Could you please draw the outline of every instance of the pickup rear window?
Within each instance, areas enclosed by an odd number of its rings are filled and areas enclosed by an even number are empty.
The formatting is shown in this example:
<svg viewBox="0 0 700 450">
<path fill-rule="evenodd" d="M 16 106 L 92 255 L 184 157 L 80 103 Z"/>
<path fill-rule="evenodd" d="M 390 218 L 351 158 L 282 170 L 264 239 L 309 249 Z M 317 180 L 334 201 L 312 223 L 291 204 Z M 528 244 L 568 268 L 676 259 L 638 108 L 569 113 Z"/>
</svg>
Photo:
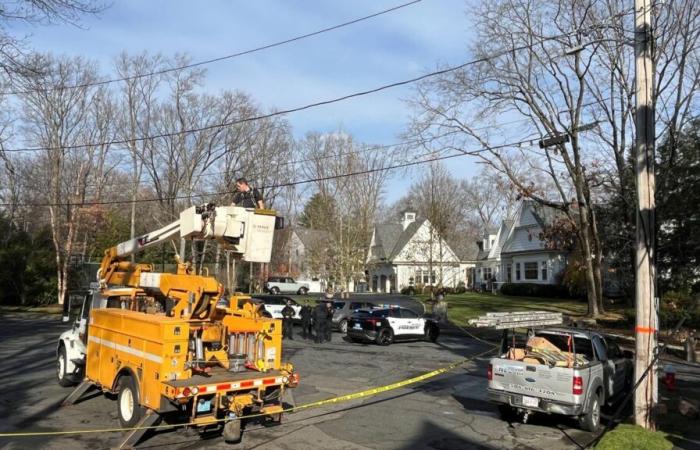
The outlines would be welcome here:
<svg viewBox="0 0 700 450">
<path fill-rule="evenodd" d="M 569 342 L 568 344 L 569 335 L 565 335 L 545 333 L 536 333 L 536 335 L 545 338 L 562 351 L 567 352 L 569 351 Z M 575 353 L 584 355 L 589 361 L 593 359 L 593 351 L 590 339 L 579 337 L 574 337 Z"/>
</svg>

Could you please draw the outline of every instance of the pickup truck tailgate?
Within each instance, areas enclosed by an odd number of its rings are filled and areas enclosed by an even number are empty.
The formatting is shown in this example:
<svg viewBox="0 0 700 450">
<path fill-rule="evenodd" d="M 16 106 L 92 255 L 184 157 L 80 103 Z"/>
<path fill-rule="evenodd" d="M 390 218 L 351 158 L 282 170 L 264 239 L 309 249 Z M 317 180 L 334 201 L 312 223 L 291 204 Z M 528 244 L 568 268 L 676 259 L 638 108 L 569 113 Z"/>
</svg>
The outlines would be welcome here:
<svg viewBox="0 0 700 450">
<path fill-rule="evenodd" d="M 573 379 L 577 372 L 574 368 L 558 367 L 550 367 L 546 365 L 530 364 L 519 361 L 496 358 L 491 360 L 492 370 L 492 378 L 489 382 L 489 388 L 496 390 L 563 403 L 580 403 L 581 395 L 573 395 Z"/>
</svg>

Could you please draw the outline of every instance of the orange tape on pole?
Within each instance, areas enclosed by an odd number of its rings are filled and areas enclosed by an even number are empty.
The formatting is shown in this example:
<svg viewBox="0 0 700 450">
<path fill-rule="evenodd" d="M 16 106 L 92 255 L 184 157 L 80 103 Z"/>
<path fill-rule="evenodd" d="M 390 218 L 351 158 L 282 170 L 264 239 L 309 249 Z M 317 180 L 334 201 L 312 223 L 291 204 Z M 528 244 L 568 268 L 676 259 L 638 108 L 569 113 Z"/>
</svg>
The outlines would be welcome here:
<svg viewBox="0 0 700 450">
<path fill-rule="evenodd" d="M 655 333 L 657 330 L 654 328 L 646 327 L 642 327 L 638 326 L 636 327 L 635 328 L 635 332 L 641 333 L 645 333 L 650 334 Z"/>
</svg>

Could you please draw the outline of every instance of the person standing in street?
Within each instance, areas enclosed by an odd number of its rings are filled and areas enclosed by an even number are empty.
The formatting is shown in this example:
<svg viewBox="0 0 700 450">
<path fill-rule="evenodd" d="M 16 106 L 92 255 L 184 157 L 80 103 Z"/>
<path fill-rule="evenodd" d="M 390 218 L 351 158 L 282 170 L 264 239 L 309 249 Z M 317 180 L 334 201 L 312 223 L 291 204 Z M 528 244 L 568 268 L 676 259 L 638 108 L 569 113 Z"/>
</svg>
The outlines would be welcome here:
<svg viewBox="0 0 700 450">
<path fill-rule="evenodd" d="M 289 339 L 293 340 L 293 319 L 295 312 L 293 307 L 291 301 L 287 301 L 287 303 L 281 312 L 283 319 L 283 339 L 289 338 Z"/>
<path fill-rule="evenodd" d="M 313 336 L 311 323 L 312 321 L 312 308 L 308 305 L 304 305 L 300 312 L 301 319 L 302 335 L 303 339 L 311 339 Z"/>
<path fill-rule="evenodd" d="M 327 307 L 325 301 L 319 301 L 319 302 L 313 311 L 313 316 L 315 336 L 315 343 L 322 343 L 325 341 L 326 331 L 325 331 L 327 320 Z"/>
<path fill-rule="evenodd" d="M 332 326 L 332 320 L 334 313 L 333 304 L 332 300 L 326 302 L 326 313 L 324 331 L 325 335 L 324 336 L 324 341 L 331 342 Z"/>
</svg>

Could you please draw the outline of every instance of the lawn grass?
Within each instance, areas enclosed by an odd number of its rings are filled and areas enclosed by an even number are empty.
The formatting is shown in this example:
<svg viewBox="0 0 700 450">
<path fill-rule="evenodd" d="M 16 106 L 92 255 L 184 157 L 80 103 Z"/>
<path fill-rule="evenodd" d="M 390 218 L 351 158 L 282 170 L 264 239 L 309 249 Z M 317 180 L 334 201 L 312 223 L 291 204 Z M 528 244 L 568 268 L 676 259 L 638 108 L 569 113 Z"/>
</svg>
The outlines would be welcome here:
<svg viewBox="0 0 700 450">
<path fill-rule="evenodd" d="M 595 447 L 596 450 L 669 450 L 673 448 L 673 443 L 665 438 L 668 436 L 662 432 L 653 432 L 645 429 L 639 426 L 628 424 L 621 424 L 604 435 L 601 440 Z"/>
<path fill-rule="evenodd" d="M 550 298 L 506 296 L 498 294 L 469 292 L 461 294 L 449 294 L 444 298 L 448 303 L 448 319 L 457 325 L 466 326 L 469 319 L 476 318 L 489 312 L 506 312 L 534 310 L 557 312 L 572 316 L 584 316 L 587 311 L 587 305 L 585 301 L 579 300 Z M 430 298 L 428 294 L 416 296 L 424 301 Z"/>
</svg>

